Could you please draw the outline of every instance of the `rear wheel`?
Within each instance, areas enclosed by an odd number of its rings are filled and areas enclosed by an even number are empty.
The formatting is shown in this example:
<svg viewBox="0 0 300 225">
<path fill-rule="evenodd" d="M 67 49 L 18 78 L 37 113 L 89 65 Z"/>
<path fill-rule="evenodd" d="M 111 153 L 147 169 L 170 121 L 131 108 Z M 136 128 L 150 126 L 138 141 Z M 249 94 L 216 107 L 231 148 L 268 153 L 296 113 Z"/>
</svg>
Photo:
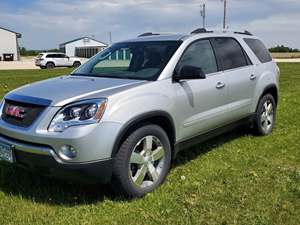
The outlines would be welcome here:
<svg viewBox="0 0 300 225">
<path fill-rule="evenodd" d="M 171 162 L 171 146 L 167 135 L 163 129 L 156 125 L 146 125 L 131 133 L 122 144 L 116 157 L 113 172 L 113 177 L 112 184 L 115 191 L 127 197 L 131 198 L 140 197 L 152 191 L 163 183 L 168 173 Z"/>
<path fill-rule="evenodd" d="M 254 129 L 255 133 L 261 136 L 263 136 L 271 134 L 273 130 L 275 124 L 276 112 L 276 107 L 277 109 L 276 103 L 273 96 L 270 94 L 265 94 L 260 100 L 257 108 L 256 115 L 254 123 Z"/>
<path fill-rule="evenodd" d="M 80 66 L 82 64 L 79 62 L 74 62 L 73 67 L 76 68 Z"/>
<path fill-rule="evenodd" d="M 46 68 L 49 69 L 54 69 L 55 68 L 55 64 L 51 62 L 49 62 L 46 64 Z"/>
</svg>

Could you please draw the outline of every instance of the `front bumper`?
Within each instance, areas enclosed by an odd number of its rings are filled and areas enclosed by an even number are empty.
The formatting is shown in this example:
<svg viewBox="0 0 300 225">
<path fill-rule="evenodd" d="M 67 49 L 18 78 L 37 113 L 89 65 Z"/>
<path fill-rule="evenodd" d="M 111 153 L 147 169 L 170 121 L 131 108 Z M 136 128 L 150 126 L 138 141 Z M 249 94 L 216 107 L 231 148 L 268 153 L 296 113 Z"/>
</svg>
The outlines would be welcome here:
<svg viewBox="0 0 300 225">
<path fill-rule="evenodd" d="M 114 122 L 102 122 L 90 125 L 71 127 L 61 133 L 51 132 L 47 131 L 49 123 L 59 109 L 56 107 L 48 107 L 38 119 L 28 128 L 23 128 L 12 125 L 0 119 L 0 135 L 22 142 L 32 143 L 44 146 L 48 146 L 58 155 L 61 148 L 65 145 L 73 146 L 77 151 L 77 157 L 71 160 L 64 161 L 67 163 L 84 163 L 94 161 L 110 159 L 112 156 L 112 151 L 114 147 L 114 144 L 121 129 L 122 125 Z"/>
<path fill-rule="evenodd" d="M 7 137 L 0 135 L 0 141 L 8 144 L 13 147 L 13 151 L 15 159 L 15 165 L 21 166 L 33 171 L 37 172 L 42 175 L 52 177 L 73 181 L 92 184 L 103 184 L 107 183 L 111 180 L 113 163 L 113 159 L 108 159 L 104 160 L 81 163 L 65 163 L 59 158 L 51 147 L 43 145 L 30 143 L 17 140 Z"/>
</svg>

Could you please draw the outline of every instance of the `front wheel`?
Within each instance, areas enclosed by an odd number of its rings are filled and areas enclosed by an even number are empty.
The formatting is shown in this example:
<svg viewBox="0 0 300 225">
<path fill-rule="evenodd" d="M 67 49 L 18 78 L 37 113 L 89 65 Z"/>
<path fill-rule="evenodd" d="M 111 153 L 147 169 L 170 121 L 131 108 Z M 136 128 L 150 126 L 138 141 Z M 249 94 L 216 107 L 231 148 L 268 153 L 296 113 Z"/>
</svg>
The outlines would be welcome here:
<svg viewBox="0 0 300 225">
<path fill-rule="evenodd" d="M 277 107 L 274 98 L 271 94 L 265 94 L 260 100 L 257 109 L 254 124 L 254 130 L 257 135 L 264 136 L 271 134 L 273 130 L 275 123 L 276 113 L 276 109 Z"/>
<path fill-rule="evenodd" d="M 112 185 L 114 190 L 120 194 L 130 198 L 142 197 L 144 195 L 152 191 L 163 183 L 168 173 L 171 162 L 171 146 L 167 135 L 163 129 L 156 125 L 146 125 L 136 130 L 127 137 L 122 144 L 116 157 L 114 165 Z"/>
</svg>

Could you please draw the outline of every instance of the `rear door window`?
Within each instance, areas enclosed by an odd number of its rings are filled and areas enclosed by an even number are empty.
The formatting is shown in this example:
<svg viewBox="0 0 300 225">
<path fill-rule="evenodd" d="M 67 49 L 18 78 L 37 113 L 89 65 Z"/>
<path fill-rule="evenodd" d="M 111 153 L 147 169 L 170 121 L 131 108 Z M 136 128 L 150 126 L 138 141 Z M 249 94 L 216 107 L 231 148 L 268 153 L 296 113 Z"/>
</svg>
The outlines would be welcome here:
<svg viewBox="0 0 300 225">
<path fill-rule="evenodd" d="M 249 65 L 250 61 L 246 59 L 248 57 L 244 51 L 241 46 L 235 39 L 231 38 L 225 38 L 221 37 L 223 38 L 214 38 L 213 41 L 214 47 L 216 51 L 217 57 L 218 57 L 221 64 L 223 70 L 228 70 L 232 69 L 239 68 Z"/>
<path fill-rule="evenodd" d="M 62 54 L 56 54 L 55 53 L 54 58 L 64 58 L 64 55 Z"/>
<path fill-rule="evenodd" d="M 48 58 L 56 58 L 55 55 L 56 54 L 49 54 L 45 57 Z"/>
<path fill-rule="evenodd" d="M 260 61 L 262 63 L 266 63 L 272 61 L 272 58 L 268 50 L 265 46 L 261 41 L 257 39 L 245 38 L 244 40 L 246 43 L 254 53 Z"/>
</svg>

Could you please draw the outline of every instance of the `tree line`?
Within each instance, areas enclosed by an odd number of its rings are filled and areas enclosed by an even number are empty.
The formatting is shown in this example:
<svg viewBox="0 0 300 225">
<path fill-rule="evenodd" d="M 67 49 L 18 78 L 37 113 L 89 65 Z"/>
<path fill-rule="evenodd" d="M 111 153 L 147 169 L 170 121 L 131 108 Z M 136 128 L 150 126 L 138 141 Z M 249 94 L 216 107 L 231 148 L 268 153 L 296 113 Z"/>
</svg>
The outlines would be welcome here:
<svg viewBox="0 0 300 225">
<path fill-rule="evenodd" d="M 277 45 L 277 46 L 270 48 L 269 51 L 273 53 L 286 53 L 299 52 L 299 49 L 295 49 L 282 45 Z"/>
<path fill-rule="evenodd" d="M 41 50 L 28 50 L 24 47 L 21 47 L 20 50 L 20 55 L 23 56 L 36 56 L 42 52 L 60 52 L 60 50 L 58 49 Z"/>
</svg>

